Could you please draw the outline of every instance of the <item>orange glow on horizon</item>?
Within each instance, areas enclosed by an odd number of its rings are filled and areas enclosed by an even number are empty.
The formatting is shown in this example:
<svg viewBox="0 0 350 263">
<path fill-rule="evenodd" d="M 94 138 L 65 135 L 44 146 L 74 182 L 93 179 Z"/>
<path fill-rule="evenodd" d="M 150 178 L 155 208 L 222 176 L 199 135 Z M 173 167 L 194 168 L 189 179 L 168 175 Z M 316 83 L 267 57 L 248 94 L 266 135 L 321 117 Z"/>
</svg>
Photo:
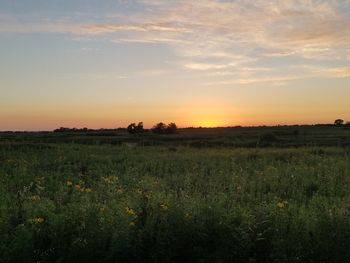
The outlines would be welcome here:
<svg viewBox="0 0 350 263">
<path fill-rule="evenodd" d="M 194 121 L 194 125 L 192 126 L 199 127 L 206 127 L 210 128 L 215 127 L 224 126 L 222 122 L 217 120 L 211 119 L 202 119 L 204 120 Z"/>
</svg>

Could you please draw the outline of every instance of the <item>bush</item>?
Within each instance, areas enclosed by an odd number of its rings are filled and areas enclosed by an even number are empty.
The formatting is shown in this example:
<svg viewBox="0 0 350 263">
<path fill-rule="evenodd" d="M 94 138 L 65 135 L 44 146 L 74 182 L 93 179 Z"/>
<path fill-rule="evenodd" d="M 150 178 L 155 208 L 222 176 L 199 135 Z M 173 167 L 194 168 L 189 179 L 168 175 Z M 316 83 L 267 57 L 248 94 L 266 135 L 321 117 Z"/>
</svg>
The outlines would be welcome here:
<svg viewBox="0 0 350 263">
<path fill-rule="evenodd" d="M 161 122 L 152 127 L 152 131 L 153 133 L 162 134 L 175 134 L 177 131 L 177 125 L 174 123 L 170 123 L 167 125 L 162 122 Z"/>
</svg>

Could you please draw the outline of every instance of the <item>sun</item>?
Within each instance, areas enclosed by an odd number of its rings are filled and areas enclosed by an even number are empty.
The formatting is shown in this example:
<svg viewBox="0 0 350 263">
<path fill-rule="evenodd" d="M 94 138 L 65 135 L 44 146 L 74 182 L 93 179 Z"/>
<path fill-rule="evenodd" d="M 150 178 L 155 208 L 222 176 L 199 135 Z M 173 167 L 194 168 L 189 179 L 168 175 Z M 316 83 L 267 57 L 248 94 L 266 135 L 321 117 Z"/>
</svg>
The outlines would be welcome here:
<svg viewBox="0 0 350 263">
<path fill-rule="evenodd" d="M 209 98 L 196 98 L 196 99 L 187 104 L 182 105 L 177 112 L 178 119 L 182 121 L 178 121 L 184 125 L 182 126 L 195 127 L 205 127 L 209 128 L 220 127 L 224 127 L 232 125 L 232 123 L 236 123 L 240 120 L 239 115 L 239 110 L 234 106 L 230 103 L 224 100 L 217 100 Z"/>
<path fill-rule="evenodd" d="M 220 126 L 220 122 L 216 120 L 212 119 L 202 119 L 204 120 L 200 120 L 195 122 L 195 126 L 206 127 L 210 128 L 212 127 L 216 127 Z"/>
</svg>

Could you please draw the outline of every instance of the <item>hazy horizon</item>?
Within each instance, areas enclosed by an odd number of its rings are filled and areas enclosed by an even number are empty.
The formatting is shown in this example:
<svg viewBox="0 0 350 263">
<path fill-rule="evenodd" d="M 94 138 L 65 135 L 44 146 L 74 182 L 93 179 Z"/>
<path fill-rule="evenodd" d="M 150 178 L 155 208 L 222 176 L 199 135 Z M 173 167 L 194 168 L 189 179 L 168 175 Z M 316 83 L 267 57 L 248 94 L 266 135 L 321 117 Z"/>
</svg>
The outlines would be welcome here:
<svg viewBox="0 0 350 263">
<path fill-rule="evenodd" d="M 240 127 L 245 128 L 249 128 L 270 127 L 287 126 L 291 127 L 296 126 L 306 126 L 329 125 L 334 125 L 334 121 L 330 122 L 320 123 L 286 123 L 266 124 L 260 123 L 262 124 L 248 125 L 230 125 L 220 126 L 222 125 L 216 126 L 177 126 L 177 128 L 182 129 L 207 129 L 230 128 L 236 128 Z M 107 129 L 105 130 L 122 129 L 127 129 L 127 126 L 121 126 L 101 127 L 97 127 L 77 126 L 59 126 L 52 129 L 33 129 L 11 130 L 0 130 L 0 132 L 52 132 L 57 129 L 63 128 L 74 129 L 82 129 L 86 128 L 92 130 L 97 130 L 101 129 L 102 130 Z M 152 129 L 158 122 L 151 125 L 144 122 L 144 129 Z M 344 125 L 348 125 L 349 121 L 343 119 Z M 138 125 L 138 122 L 132 122 L 128 124 L 134 123 Z M 169 124 L 164 122 L 163 122 L 165 124 Z"/>
<path fill-rule="evenodd" d="M 0 1 L 0 131 L 13 130 L 51 130 L 61 127 L 115 128 L 124 127 L 133 122 L 143 121 L 148 129 L 158 122 L 174 122 L 180 127 L 251 126 L 268 125 L 332 123 L 337 117 L 350 121 L 349 99 L 350 95 L 350 1 L 318 0 L 283 0 L 267 1 L 229 0 L 173 1 L 147 0 L 98 0 L 8 1 Z"/>
</svg>

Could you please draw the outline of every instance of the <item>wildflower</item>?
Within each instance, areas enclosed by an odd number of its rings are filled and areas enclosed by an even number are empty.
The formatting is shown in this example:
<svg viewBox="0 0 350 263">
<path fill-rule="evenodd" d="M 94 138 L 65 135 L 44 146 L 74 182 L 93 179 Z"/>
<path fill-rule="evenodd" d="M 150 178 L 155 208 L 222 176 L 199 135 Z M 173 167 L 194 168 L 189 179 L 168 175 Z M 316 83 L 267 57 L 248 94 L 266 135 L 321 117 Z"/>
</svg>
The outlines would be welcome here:
<svg viewBox="0 0 350 263">
<path fill-rule="evenodd" d="M 139 217 L 138 216 L 136 212 L 131 208 L 130 207 L 126 207 L 126 209 L 125 209 L 127 213 L 128 214 L 134 217 L 135 218 Z"/>
<path fill-rule="evenodd" d="M 124 192 L 122 188 L 120 187 L 118 188 L 116 189 L 118 190 L 116 190 L 118 194 L 122 194 Z"/>
<path fill-rule="evenodd" d="M 29 198 L 33 201 L 35 201 L 39 200 L 39 196 L 37 195 L 33 195 Z"/>
<path fill-rule="evenodd" d="M 31 221 L 31 223 L 35 224 L 39 224 L 44 222 L 45 221 L 44 218 L 40 217 L 35 217 L 37 218 L 33 218 L 29 221 Z"/>
<path fill-rule="evenodd" d="M 72 186 L 74 184 L 72 182 L 68 180 L 66 183 L 67 186 Z"/>
<path fill-rule="evenodd" d="M 288 201 L 284 200 L 285 201 L 281 201 L 277 203 L 277 207 L 282 209 L 283 208 L 287 207 L 288 203 Z"/>
<path fill-rule="evenodd" d="M 83 188 L 83 190 L 87 193 L 93 192 L 92 191 L 92 189 L 90 188 Z"/>
<path fill-rule="evenodd" d="M 81 189 L 81 186 L 78 184 L 77 185 L 76 183 L 75 188 L 79 190 Z"/>
<path fill-rule="evenodd" d="M 161 209 L 165 211 L 168 210 L 168 206 L 165 204 L 160 204 Z"/>
<path fill-rule="evenodd" d="M 118 177 L 114 176 L 108 176 L 106 177 L 102 177 L 103 181 L 105 181 L 105 183 L 110 184 L 114 183 L 114 182 L 118 181 Z"/>
<path fill-rule="evenodd" d="M 135 225 L 135 223 L 134 222 L 130 222 L 129 225 L 130 226 L 134 227 Z"/>
</svg>

